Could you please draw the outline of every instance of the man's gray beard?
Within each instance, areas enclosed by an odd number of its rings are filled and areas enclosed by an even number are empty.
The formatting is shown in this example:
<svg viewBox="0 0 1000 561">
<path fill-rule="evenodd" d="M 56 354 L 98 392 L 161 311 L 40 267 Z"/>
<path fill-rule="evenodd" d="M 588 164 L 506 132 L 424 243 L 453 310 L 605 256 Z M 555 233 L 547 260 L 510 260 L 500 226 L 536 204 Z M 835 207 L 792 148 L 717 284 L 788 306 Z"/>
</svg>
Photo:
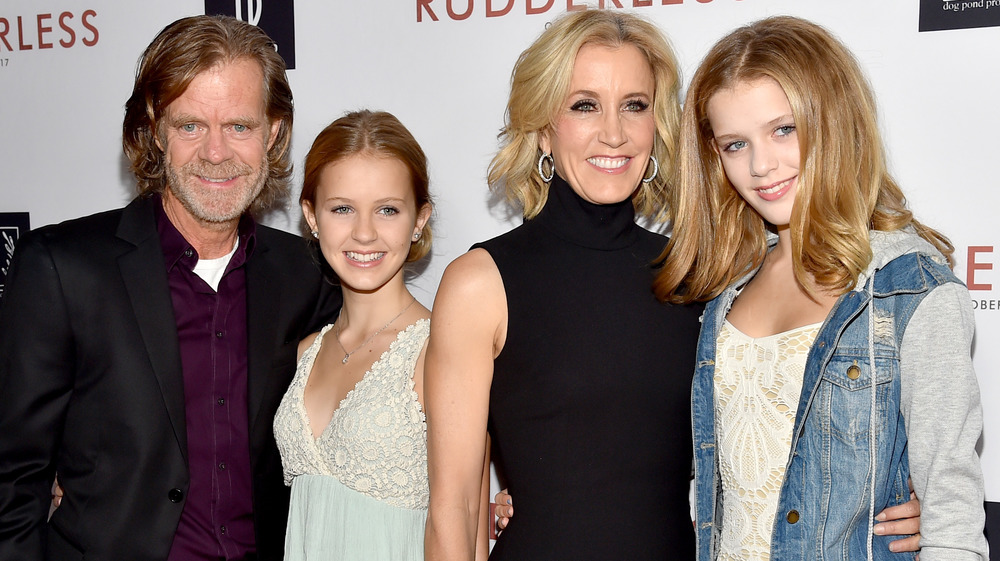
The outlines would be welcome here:
<svg viewBox="0 0 1000 561">
<path fill-rule="evenodd" d="M 269 169 L 266 153 L 256 173 L 246 164 L 231 162 L 218 165 L 208 164 L 202 161 L 191 162 L 181 167 L 181 173 L 167 160 L 166 165 L 167 187 L 188 213 L 200 221 L 210 223 L 226 223 L 236 220 L 246 212 L 261 193 L 267 180 Z M 239 176 L 247 182 L 239 191 L 217 192 L 192 188 L 184 183 L 182 176 L 190 178 L 198 175 L 209 177 L 220 177 Z M 206 205 L 205 201 L 224 204 Z M 205 196 L 199 198 L 198 191 Z"/>
</svg>

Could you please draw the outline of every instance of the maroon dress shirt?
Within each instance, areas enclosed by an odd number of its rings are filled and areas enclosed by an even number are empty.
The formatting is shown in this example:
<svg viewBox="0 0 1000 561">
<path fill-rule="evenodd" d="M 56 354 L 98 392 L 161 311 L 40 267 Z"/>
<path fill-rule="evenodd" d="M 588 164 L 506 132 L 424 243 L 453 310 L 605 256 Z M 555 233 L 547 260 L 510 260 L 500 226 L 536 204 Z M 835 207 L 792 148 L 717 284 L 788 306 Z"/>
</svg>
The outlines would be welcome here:
<svg viewBox="0 0 1000 561">
<path fill-rule="evenodd" d="M 255 556 L 255 546 L 251 467 L 249 449 L 247 387 L 248 342 L 245 263 L 253 252 L 255 223 L 247 214 L 241 219 L 238 231 L 239 242 L 216 291 L 193 271 L 200 257 L 165 215 L 161 204 L 157 204 L 157 226 L 165 261 L 177 330 L 184 384 L 187 455 L 190 483 L 183 510 L 167 561 L 240 560 Z"/>
</svg>

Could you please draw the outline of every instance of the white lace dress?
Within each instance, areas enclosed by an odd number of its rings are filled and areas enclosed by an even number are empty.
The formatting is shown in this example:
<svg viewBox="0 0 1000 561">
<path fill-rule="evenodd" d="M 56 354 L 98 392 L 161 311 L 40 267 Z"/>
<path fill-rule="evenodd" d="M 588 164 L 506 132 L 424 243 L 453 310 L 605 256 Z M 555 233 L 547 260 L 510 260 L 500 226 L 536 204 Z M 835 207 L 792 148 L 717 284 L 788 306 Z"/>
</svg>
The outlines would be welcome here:
<svg viewBox="0 0 1000 561">
<path fill-rule="evenodd" d="M 801 393 L 805 364 L 809 351 L 822 324 L 816 323 L 766 337 L 751 338 L 726 321 L 718 336 L 715 377 L 715 419 L 724 507 L 718 559 L 722 561 L 767 561 L 770 557 L 770 543 L 776 510 L 790 450 L 796 411 Z"/>
<path fill-rule="evenodd" d="M 412 377 L 418 356 L 429 333 L 429 320 L 423 319 L 406 328 L 342 401 L 320 437 L 314 440 L 303 402 L 303 391 L 329 325 L 325 328 L 300 359 L 295 376 L 276 413 L 273 430 L 282 458 L 285 483 L 292 487 L 285 548 L 285 561 L 326 560 L 402 561 L 423 559 L 424 528 L 428 504 L 426 427 Z"/>
</svg>

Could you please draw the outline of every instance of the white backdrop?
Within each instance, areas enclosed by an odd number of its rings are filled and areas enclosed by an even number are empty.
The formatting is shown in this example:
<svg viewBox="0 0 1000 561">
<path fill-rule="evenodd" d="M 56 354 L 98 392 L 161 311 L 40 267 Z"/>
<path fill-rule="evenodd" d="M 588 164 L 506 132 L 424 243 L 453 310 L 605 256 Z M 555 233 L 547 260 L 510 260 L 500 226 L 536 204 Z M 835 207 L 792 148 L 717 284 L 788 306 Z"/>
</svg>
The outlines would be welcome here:
<svg viewBox="0 0 1000 561">
<path fill-rule="evenodd" d="M 618 0 L 620 4 L 658 23 L 671 39 L 687 80 L 710 45 L 733 27 L 771 14 L 794 14 L 828 26 L 852 48 L 868 72 L 879 99 L 882 124 L 893 168 L 919 219 L 947 233 L 956 246 L 956 274 L 973 288 L 978 329 L 974 357 L 982 389 L 987 422 L 982 447 L 988 501 L 1000 501 L 1000 406 L 1000 381 L 992 378 L 1000 358 L 1000 235 L 995 175 L 1000 117 L 995 93 L 1000 85 L 1000 27 L 918 33 L 919 1 L 896 0 Z M 518 222 L 503 202 L 489 195 L 484 176 L 502 121 L 510 71 L 518 55 L 553 17 L 584 0 L 299 0 L 295 3 L 296 67 L 289 74 L 296 102 L 293 154 L 298 170 L 313 137 L 328 123 L 348 110 L 366 107 L 394 112 L 421 142 L 431 162 L 432 190 L 436 201 L 434 250 L 426 269 L 412 283 L 418 298 L 429 307 L 444 267 L 473 243 L 507 230 Z M 123 105 L 130 93 L 136 59 L 161 27 L 182 16 L 204 13 L 204 1 L 126 2 L 115 0 L 4 0 L 0 8 L 0 212 L 29 212 L 33 228 L 126 204 L 135 191 L 120 145 Z M 992 17 L 1000 11 L 996 1 L 944 1 L 936 9 L 979 11 Z M 294 204 L 264 221 L 297 232 L 300 212 Z M 968 267 L 969 247 L 975 248 L 974 267 Z M 256 0 L 265 12 L 273 0 Z"/>
</svg>

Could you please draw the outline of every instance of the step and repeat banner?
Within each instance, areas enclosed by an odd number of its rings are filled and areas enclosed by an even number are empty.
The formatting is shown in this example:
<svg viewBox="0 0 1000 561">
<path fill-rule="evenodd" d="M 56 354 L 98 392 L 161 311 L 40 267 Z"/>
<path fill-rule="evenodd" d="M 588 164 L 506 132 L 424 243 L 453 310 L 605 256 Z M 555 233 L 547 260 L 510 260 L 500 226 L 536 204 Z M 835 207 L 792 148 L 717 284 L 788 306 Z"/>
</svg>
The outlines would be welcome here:
<svg viewBox="0 0 1000 561">
<path fill-rule="evenodd" d="M 170 21 L 192 14 L 225 12 L 260 26 L 273 37 L 287 63 L 296 103 L 293 155 L 300 165 L 313 137 L 328 123 L 349 110 L 368 108 L 392 111 L 414 134 L 429 156 L 434 200 L 434 251 L 411 280 L 416 296 L 429 307 L 444 267 L 473 243 L 506 231 L 519 222 L 518 214 L 486 189 L 485 174 L 502 124 L 510 72 L 518 55 L 556 15 L 586 5 L 585 0 L 174 0 L 167 2 L 122 2 L 115 0 L 5 0 L 0 7 L 0 291 L 15 241 L 24 230 L 124 205 L 134 196 L 134 184 L 121 149 L 122 106 L 130 94 L 137 58 L 154 35 Z M 671 39 L 687 80 L 710 45 L 734 27 L 766 16 L 791 13 L 827 26 L 847 43 L 861 61 L 877 93 L 892 168 L 919 219 L 947 233 L 956 246 L 956 273 L 970 288 L 978 324 L 974 359 L 982 388 L 986 425 L 981 445 L 988 501 L 1000 501 L 1000 381 L 993 376 L 1000 364 L 1000 204 L 997 149 L 1000 120 L 1000 0 L 602 0 L 599 6 L 632 11 L 658 23 Z M 290 231 L 300 231 L 300 213 L 295 203 L 268 215 L 263 221 Z M 1000 511 L 988 504 L 993 537 L 1000 545 Z"/>
</svg>

